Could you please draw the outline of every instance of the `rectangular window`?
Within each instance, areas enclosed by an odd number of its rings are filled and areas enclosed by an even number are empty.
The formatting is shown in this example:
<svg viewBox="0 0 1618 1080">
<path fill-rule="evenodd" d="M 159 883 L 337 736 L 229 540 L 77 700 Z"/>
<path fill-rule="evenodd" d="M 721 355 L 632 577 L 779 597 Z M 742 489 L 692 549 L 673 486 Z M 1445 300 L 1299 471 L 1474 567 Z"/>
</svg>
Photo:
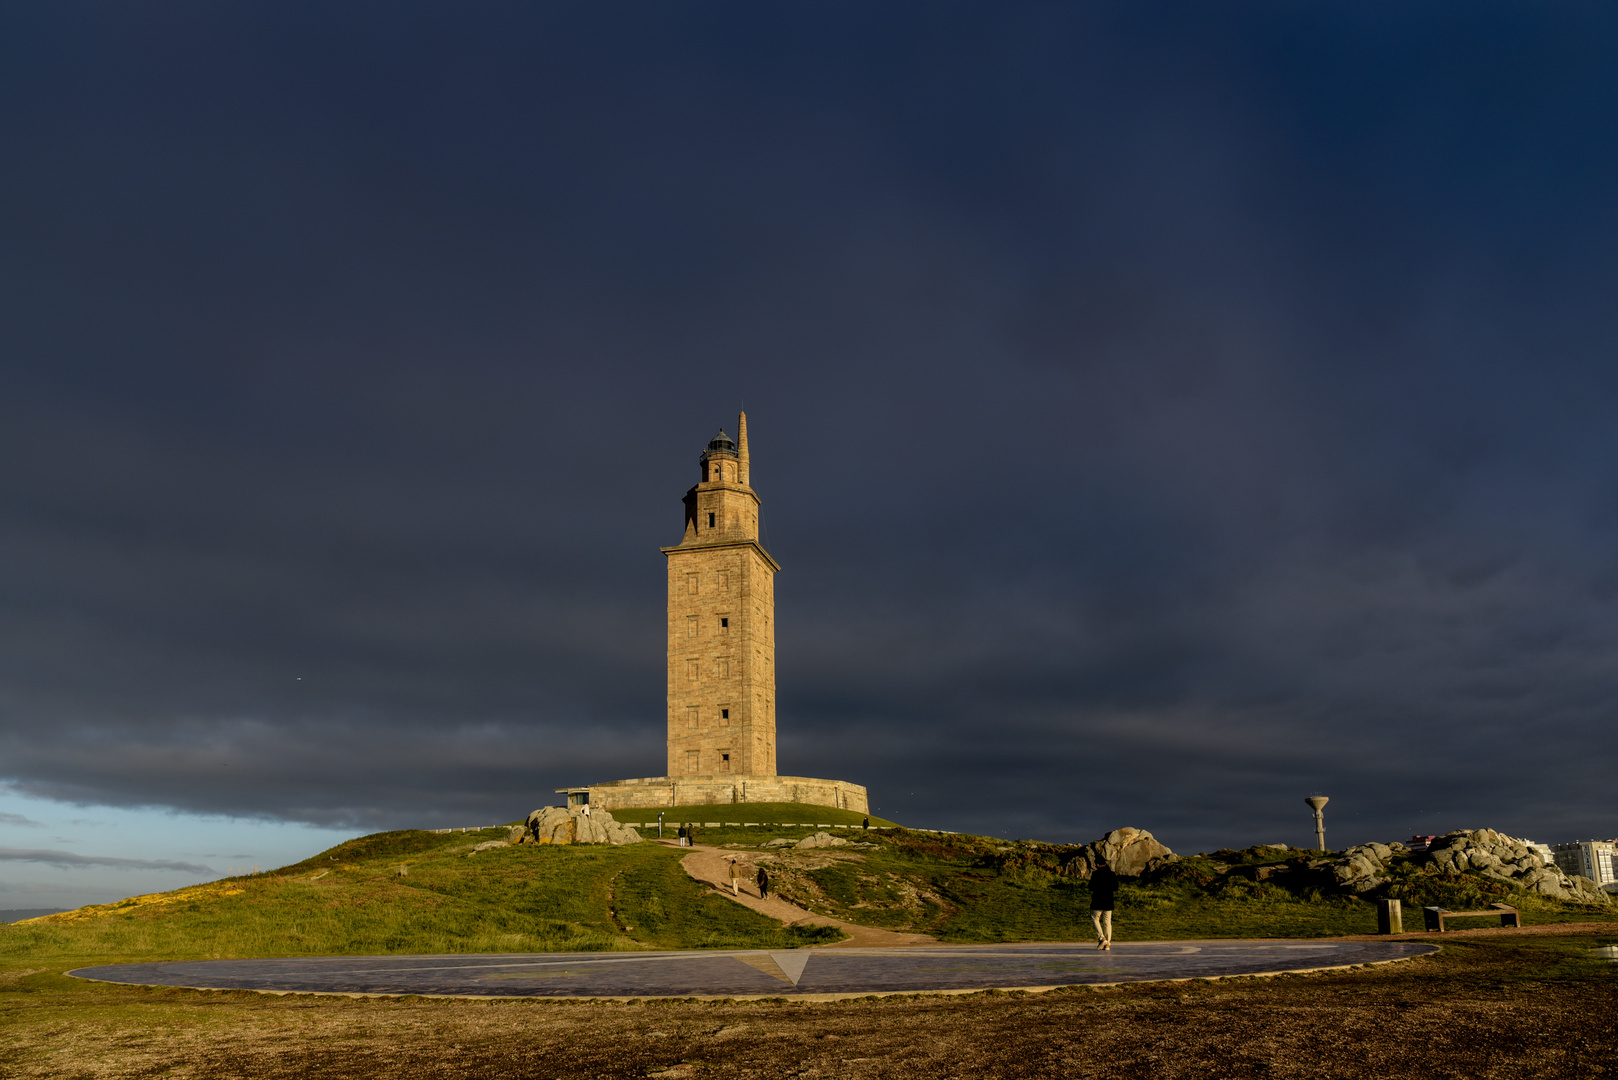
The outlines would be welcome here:
<svg viewBox="0 0 1618 1080">
<path fill-rule="evenodd" d="M 699 728 L 699 707 L 693 706 L 686 707 L 687 724 L 686 725 L 688 729 L 695 729 Z"/>
<path fill-rule="evenodd" d="M 725 720 L 729 720 L 730 716 L 730 710 L 727 708 L 722 708 L 721 711 L 721 718 Z"/>
<path fill-rule="evenodd" d="M 687 638 L 694 638 L 698 636 L 699 624 L 698 616 L 687 616 Z"/>
<path fill-rule="evenodd" d="M 720 772 L 730 772 L 730 754 L 727 752 L 721 752 L 720 759 Z"/>
<path fill-rule="evenodd" d="M 696 775 L 699 770 L 699 752 L 695 750 L 688 750 L 686 753 L 686 775 Z"/>
<path fill-rule="evenodd" d="M 708 527 L 711 529 L 715 527 L 715 514 L 711 512 L 708 515 Z"/>
<path fill-rule="evenodd" d="M 686 575 L 687 583 L 687 592 L 694 595 L 699 592 L 699 574 L 692 573 Z"/>
<path fill-rule="evenodd" d="M 729 570 L 720 570 L 718 573 L 718 587 L 720 591 L 728 591 L 729 585 Z"/>
<path fill-rule="evenodd" d="M 699 661 L 694 658 L 688 658 L 686 662 L 686 675 L 688 680 L 693 682 L 698 681 L 700 676 L 699 665 Z"/>
</svg>

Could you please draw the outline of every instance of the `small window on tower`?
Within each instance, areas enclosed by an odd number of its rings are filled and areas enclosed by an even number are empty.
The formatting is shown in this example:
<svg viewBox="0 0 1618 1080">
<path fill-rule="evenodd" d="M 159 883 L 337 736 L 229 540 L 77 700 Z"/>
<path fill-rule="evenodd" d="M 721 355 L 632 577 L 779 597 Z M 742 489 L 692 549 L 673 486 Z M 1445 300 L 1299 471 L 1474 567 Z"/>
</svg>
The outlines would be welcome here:
<svg viewBox="0 0 1618 1080">
<path fill-rule="evenodd" d="M 727 773 L 731 771 L 730 760 L 730 755 L 724 752 L 721 756 L 720 772 L 727 772 Z"/>
<path fill-rule="evenodd" d="M 721 709 L 721 714 L 722 718 L 728 720 L 730 717 L 730 709 Z"/>
<path fill-rule="evenodd" d="M 715 513 L 711 512 L 708 515 L 708 526 L 710 529 L 715 527 Z"/>
<path fill-rule="evenodd" d="M 728 618 L 721 618 L 721 628 L 728 628 Z"/>
</svg>

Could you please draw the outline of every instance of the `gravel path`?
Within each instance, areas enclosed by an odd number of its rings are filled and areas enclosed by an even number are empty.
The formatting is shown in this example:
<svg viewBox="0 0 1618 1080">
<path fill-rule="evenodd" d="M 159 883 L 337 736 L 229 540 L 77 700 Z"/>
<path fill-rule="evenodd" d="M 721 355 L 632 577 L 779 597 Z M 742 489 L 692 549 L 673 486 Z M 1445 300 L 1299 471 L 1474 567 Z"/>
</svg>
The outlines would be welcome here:
<svg viewBox="0 0 1618 1080">
<path fill-rule="evenodd" d="M 758 864 L 754 853 L 696 845 L 682 860 L 682 866 L 692 878 L 712 886 L 724 897 L 787 925 L 834 926 L 849 935 L 846 940 L 817 948 L 886 948 L 937 944 L 937 939 L 927 934 L 898 932 L 855 924 L 814 913 L 773 896 L 761 899 L 755 883 Z M 744 879 L 738 894 L 732 895 L 728 866 L 733 859 L 744 867 Z"/>
</svg>

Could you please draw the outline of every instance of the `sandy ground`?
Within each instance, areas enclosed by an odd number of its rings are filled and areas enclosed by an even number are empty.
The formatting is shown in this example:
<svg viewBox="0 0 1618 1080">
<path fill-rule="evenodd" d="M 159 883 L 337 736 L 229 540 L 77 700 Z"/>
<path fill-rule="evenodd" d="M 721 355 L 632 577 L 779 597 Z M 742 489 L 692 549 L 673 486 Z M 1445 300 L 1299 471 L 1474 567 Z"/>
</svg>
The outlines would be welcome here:
<svg viewBox="0 0 1618 1080">
<path fill-rule="evenodd" d="M 937 939 L 927 934 L 898 932 L 855 924 L 816 914 L 771 895 L 761 899 L 756 884 L 757 863 L 753 853 L 695 845 L 682 860 L 682 866 L 691 877 L 714 887 L 721 895 L 760 913 L 789 925 L 812 925 L 835 926 L 849 935 L 846 940 L 817 948 L 859 947 L 886 947 L 935 944 Z M 743 870 L 744 879 L 734 894 L 729 877 L 729 862 L 734 859 Z"/>
<path fill-rule="evenodd" d="M 727 1002 L 599 1003 L 445 1001 L 293 997 L 116 988 L 87 999 L 84 991 L 7 994 L 0 1014 L 0 1075 L 19 1078 L 503 1078 L 776 1077 L 898 1078 L 1239 1077 L 1515 1078 L 1608 1077 L 1618 1072 L 1618 972 L 1550 975 L 1555 958 L 1527 939 L 1558 931 L 1534 927 L 1516 946 L 1497 931 L 1467 932 L 1471 940 L 1491 935 L 1487 948 L 1452 947 L 1430 958 L 1333 974 L 1167 984 L 1050 993 L 870 999 L 833 1003 Z M 1618 925 L 1587 928 L 1612 938 Z"/>
</svg>

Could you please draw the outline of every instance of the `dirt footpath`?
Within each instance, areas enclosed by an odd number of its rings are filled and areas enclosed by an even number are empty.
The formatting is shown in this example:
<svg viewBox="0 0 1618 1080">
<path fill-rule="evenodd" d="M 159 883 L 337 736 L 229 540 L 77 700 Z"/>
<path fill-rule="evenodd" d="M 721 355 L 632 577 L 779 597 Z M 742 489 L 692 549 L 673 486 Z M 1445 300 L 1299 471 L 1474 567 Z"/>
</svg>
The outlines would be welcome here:
<svg viewBox="0 0 1618 1080">
<path fill-rule="evenodd" d="M 938 939 L 926 934 L 898 932 L 855 924 L 816 914 L 773 896 L 761 899 L 756 885 L 757 853 L 695 845 L 682 860 L 682 866 L 693 879 L 712 885 L 724 897 L 788 925 L 823 926 L 838 927 L 850 936 L 844 941 L 814 948 L 883 947 L 936 944 Z M 742 867 L 744 876 L 738 894 L 733 895 L 729 875 L 729 862 L 733 859 Z"/>
</svg>

